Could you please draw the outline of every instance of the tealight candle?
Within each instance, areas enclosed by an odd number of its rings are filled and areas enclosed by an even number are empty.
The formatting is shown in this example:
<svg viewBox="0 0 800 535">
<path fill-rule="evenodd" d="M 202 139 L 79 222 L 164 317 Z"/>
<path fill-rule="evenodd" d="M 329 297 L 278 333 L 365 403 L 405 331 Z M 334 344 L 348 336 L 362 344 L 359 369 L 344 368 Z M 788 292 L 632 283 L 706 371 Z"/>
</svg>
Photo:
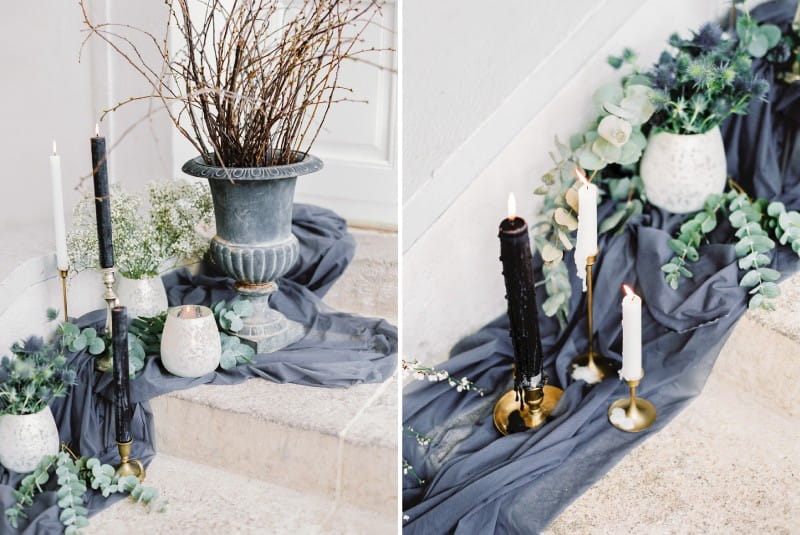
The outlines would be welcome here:
<svg viewBox="0 0 800 535">
<path fill-rule="evenodd" d="M 200 377 L 212 372 L 219 366 L 221 354 L 221 342 L 215 319 L 212 310 L 208 307 L 197 305 L 184 305 L 169 309 L 162 336 L 161 345 L 161 362 L 166 369 L 174 375 L 182 377 Z"/>
<path fill-rule="evenodd" d="M 622 313 L 623 345 L 622 349 L 623 363 L 620 374 L 623 379 L 631 381 L 638 380 L 642 377 L 643 372 L 642 365 L 642 338 L 641 315 L 641 299 L 628 284 L 623 284 L 625 295 L 622 301 Z"/>
</svg>

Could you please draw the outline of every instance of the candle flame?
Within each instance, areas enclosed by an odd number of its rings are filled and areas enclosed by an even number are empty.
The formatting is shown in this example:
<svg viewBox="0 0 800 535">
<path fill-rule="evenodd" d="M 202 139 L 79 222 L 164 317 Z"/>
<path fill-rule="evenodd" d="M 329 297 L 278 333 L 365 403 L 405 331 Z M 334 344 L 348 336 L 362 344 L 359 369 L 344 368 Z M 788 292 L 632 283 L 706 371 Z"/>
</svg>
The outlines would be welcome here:
<svg viewBox="0 0 800 535">
<path fill-rule="evenodd" d="M 99 137 L 99 123 L 96 123 L 95 126 L 95 136 Z"/>
<path fill-rule="evenodd" d="M 53 151 L 53 155 L 56 155 L 57 153 L 57 147 L 56 142 L 54 139 L 52 143 Z"/>
<path fill-rule="evenodd" d="M 516 201 L 513 192 L 509 194 L 508 201 L 508 219 L 513 221 L 516 217 Z"/>
<path fill-rule="evenodd" d="M 579 167 L 576 166 L 574 170 L 575 175 L 582 184 L 583 185 L 589 185 L 590 183 L 583 169 Z"/>
<path fill-rule="evenodd" d="M 623 290 L 627 297 L 628 296 L 636 296 L 635 292 L 631 286 L 627 284 L 623 284 L 622 287 Z"/>
</svg>

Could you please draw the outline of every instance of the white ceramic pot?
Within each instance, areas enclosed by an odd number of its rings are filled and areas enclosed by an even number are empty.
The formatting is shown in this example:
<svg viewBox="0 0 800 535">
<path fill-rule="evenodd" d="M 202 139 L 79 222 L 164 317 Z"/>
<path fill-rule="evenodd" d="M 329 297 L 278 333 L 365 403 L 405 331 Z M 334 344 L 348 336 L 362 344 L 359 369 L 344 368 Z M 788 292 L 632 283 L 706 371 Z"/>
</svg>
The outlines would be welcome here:
<svg viewBox="0 0 800 535">
<path fill-rule="evenodd" d="M 149 317 L 157 315 L 167 310 L 168 306 L 167 294 L 163 282 L 159 276 L 140 279 L 130 279 L 119 275 L 116 290 L 120 305 L 127 306 L 129 317 Z"/>
<path fill-rule="evenodd" d="M 214 316 L 210 308 L 196 305 L 187 305 L 171 308 L 168 312 L 161 343 L 161 357 L 162 363 L 167 370 L 174 375 L 185 377 L 200 377 L 213 371 L 219 366 L 221 353 L 220 337 Z"/>
<path fill-rule="evenodd" d="M 44 409 L 34 414 L 0 416 L 0 463 L 8 469 L 20 473 L 32 472 L 38 465 L 44 456 L 58 454 L 60 441 L 57 427 L 49 406 Z"/>
<path fill-rule="evenodd" d="M 727 170 L 725 150 L 719 126 L 705 133 L 693 135 L 682 135 L 660 132 L 650 136 L 640 166 L 640 175 L 644 183 L 647 197 L 650 203 L 674 213 L 688 213 L 702 209 L 707 196 L 714 193 L 722 193 L 726 184 Z"/>
</svg>

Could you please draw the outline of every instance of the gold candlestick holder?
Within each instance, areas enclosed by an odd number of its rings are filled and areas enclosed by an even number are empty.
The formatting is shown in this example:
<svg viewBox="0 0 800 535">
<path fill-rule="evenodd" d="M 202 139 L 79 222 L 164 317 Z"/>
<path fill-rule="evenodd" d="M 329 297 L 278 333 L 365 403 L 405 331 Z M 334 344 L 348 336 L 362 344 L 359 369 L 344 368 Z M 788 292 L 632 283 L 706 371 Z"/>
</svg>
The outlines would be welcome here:
<svg viewBox="0 0 800 535">
<path fill-rule="evenodd" d="M 544 385 L 531 389 L 522 389 L 522 399 L 520 399 L 519 392 L 513 389 L 505 393 L 498 401 L 495 406 L 493 416 L 494 423 L 499 432 L 506 436 L 511 431 L 509 422 L 513 419 L 524 424 L 527 429 L 535 429 L 544 424 L 563 393 L 562 389 L 548 385 Z"/>
<path fill-rule="evenodd" d="M 588 256 L 586 260 L 587 307 L 587 317 L 588 351 L 575 357 L 571 362 L 570 371 L 572 375 L 577 368 L 586 367 L 596 377 L 598 382 L 612 375 L 616 374 L 619 368 L 619 364 L 614 360 L 607 357 L 594 350 L 593 325 L 593 266 L 596 261 L 597 254 Z"/>
<path fill-rule="evenodd" d="M 644 374 L 640 378 L 635 380 L 626 380 L 630 390 L 630 397 L 620 399 L 611 404 L 608 410 L 608 416 L 610 424 L 618 429 L 628 432 L 639 432 L 650 427 L 656 418 L 657 412 L 653 404 L 647 400 L 636 396 L 636 390 Z"/>
<path fill-rule="evenodd" d="M 140 460 L 130 458 L 132 444 L 132 440 L 125 442 L 117 442 L 118 449 L 120 457 L 120 464 L 116 466 L 116 474 L 120 477 L 131 475 L 136 476 L 140 481 L 144 481 L 146 475 L 146 471 Z"/>
<path fill-rule="evenodd" d="M 118 298 L 114 289 L 116 267 L 111 267 L 102 269 L 103 284 L 105 288 L 103 297 L 107 305 L 107 310 L 105 332 L 106 336 L 110 338 L 112 335 L 112 308 L 118 305 Z M 112 366 L 112 361 L 109 351 L 105 355 L 96 359 L 96 369 L 102 372 L 106 372 L 110 370 Z"/>
<path fill-rule="evenodd" d="M 64 322 L 68 322 L 68 309 L 67 286 L 67 282 L 68 270 L 63 270 L 59 269 L 59 275 L 60 273 L 62 292 L 63 306 L 63 310 Z"/>
</svg>

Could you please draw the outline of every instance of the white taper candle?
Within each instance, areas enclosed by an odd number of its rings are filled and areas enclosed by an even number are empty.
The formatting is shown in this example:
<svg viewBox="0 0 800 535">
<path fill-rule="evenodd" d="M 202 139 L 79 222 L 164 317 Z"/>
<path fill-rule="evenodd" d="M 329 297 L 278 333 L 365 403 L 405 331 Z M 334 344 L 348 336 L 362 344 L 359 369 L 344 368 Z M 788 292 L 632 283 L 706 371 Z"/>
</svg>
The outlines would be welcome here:
<svg viewBox="0 0 800 535">
<path fill-rule="evenodd" d="M 56 143 L 53 140 L 53 153 L 50 157 L 51 187 L 52 193 L 53 218 L 56 249 L 56 261 L 58 269 L 64 271 L 68 269 L 69 265 L 67 250 L 63 198 L 61 164 L 60 157 L 57 153 Z"/>
<path fill-rule="evenodd" d="M 576 167 L 575 171 L 580 183 L 578 190 L 578 226 L 574 260 L 578 276 L 583 282 L 583 291 L 587 291 L 586 278 L 586 258 L 596 254 L 598 249 L 597 238 L 597 210 L 598 188 L 589 182 L 581 169 Z"/>
<path fill-rule="evenodd" d="M 622 301 L 622 319 L 623 339 L 622 350 L 623 362 L 620 374 L 624 380 L 637 380 L 641 378 L 643 372 L 642 365 L 642 338 L 641 315 L 641 298 L 635 293 L 631 287 L 626 284 L 622 286 L 626 295 Z"/>
</svg>

